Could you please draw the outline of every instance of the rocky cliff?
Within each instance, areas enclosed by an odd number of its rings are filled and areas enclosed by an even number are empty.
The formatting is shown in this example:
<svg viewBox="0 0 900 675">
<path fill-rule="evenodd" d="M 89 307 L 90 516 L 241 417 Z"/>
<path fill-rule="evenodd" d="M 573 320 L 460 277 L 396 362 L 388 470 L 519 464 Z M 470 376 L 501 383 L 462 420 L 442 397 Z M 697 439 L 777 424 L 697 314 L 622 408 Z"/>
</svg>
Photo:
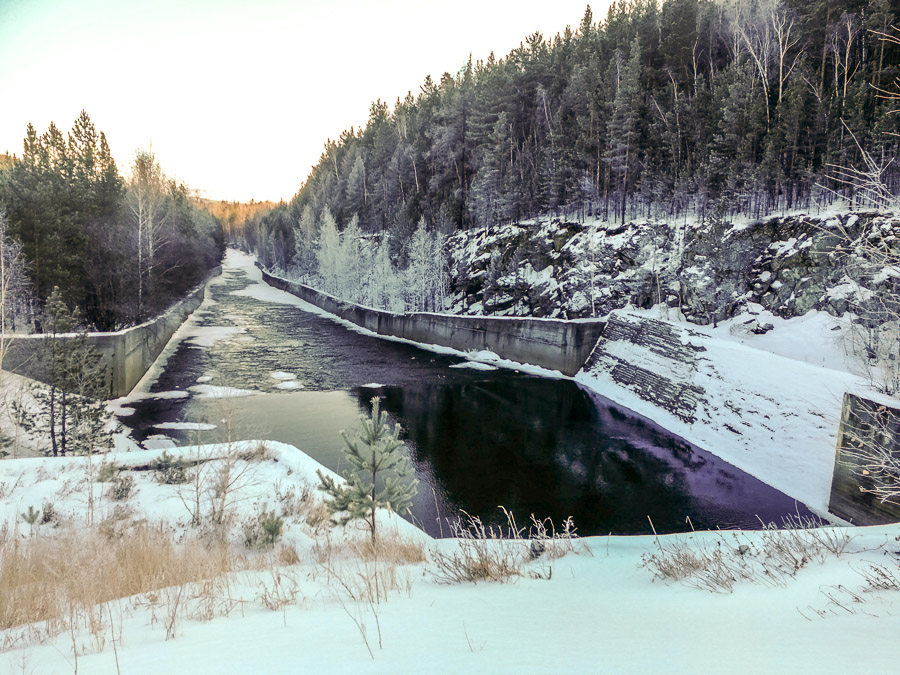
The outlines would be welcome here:
<svg viewBox="0 0 900 675">
<path fill-rule="evenodd" d="M 859 294 L 868 292 L 859 286 L 859 275 L 848 275 L 852 249 L 863 241 L 900 242 L 900 217 L 875 213 L 845 213 L 826 216 L 789 215 L 743 224 L 724 222 L 632 222 L 621 225 L 551 219 L 460 232 L 450 239 L 451 309 L 455 313 L 574 318 L 598 316 L 630 305 L 644 309 L 663 302 L 692 323 L 707 324 L 733 316 L 751 302 L 785 318 L 802 315 L 814 308 L 841 315 Z M 892 281 L 874 273 L 866 275 L 870 286 Z"/>
</svg>

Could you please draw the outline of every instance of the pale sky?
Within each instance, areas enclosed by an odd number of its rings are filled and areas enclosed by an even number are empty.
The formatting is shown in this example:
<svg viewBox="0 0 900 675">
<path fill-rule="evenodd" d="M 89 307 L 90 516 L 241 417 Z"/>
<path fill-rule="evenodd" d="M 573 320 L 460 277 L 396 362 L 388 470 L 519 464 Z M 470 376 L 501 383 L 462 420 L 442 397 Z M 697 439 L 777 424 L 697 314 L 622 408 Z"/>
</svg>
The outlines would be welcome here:
<svg viewBox="0 0 900 675">
<path fill-rule="evenodd" d="M 121 174 L 127 174 L 136 148 L 152 146 L 165 170 L 209 198 L 244 201 L 291 199 L 317 162 L 327 138 L 337 138 L 343 129 L 366 124 L 370 102 L 379 98 L 392 104 L 410 90 L 416 96 L 426 74 L 438 81 L 443 72 L 457 73 L 471 53 L 474 61 L 485 59 L 492 50 L 499 59 L 537 29 L 547 38 L 581 21 L 588 0 L 453 0 L 449 2 L 331 0 L 0 0 L 0 150 L 20 155 L 28 121 L 42 134 L 52 120 L 64 131 L 69 130 L 81 109 L 86 109 L 97 128 L 105 132 Z M 609 0 L 592 3 L 595 21 L 605 15 Z"/>
</svg>

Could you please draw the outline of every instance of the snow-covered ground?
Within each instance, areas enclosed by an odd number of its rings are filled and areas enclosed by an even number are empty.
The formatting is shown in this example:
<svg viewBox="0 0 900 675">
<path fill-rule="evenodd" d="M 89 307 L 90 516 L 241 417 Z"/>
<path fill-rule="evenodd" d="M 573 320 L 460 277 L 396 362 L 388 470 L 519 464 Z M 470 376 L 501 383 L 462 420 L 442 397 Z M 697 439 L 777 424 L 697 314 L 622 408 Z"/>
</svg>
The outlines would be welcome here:
<svg viewBox="0 0 900 675">
<path fill-rule="evenodd" d="M 768 533 L 703 533 L 662 537 L 595 537 L 577 541 L 565 557 L 530 560 L 527 541 L 508 542 L 519 572 L 505 582 L 444 583 L 436 560 L 459 549 L 458 540 L 436 541 L 383 513 L 380 526 L 420 543 L 426 560 L 405 564 L 380 563 L 384 579 L 391 579 L 386 599 L 371 603 L 360 595 L 375 566 L 341 550 L 341 542 L 366 535 L 320 525 L 312 527 L 299 516 L 287 516 L 283 539 L 300 559 L 228 575 L 210 600 L 210 585 L 191 584 L 183 595 L 162 591 L 111 602 L 100 624 L 54 635 L 45 624 L 0 630 L 0 671 L 66 674 L 74 670 L 73 644 L 79 673 L 164 673 L 191 670 L 220 673 L 345 672 L 528 672 L 703 673 L 724 672 L 890 672 L 895 668 L 900 590 L 868 590 L 864 575 L 874 565 L 898 574 L 898 526 L 850 529 L 847 551 L 838 557 L 820 549 L 798 571 L 767 578 L 763 572 L 718 593 L 692 588 L 692 581 L 660 581 L 642 560 L 681 541 L 694 550 L 722 550 L 732 560 L 764 561 Z M 0 518 L 20 540 L 54 537 L 67 528 L 85 527 L 87 459 L 15 459 L 0 463 Z M 270 442 L 265 456 L 251 464 L 251 472 L 233 503 L 237 522 L 263 508 L 283 509 L 290 489 L 298 493 L 316 482 L 317 463 L 293 447 Z M 133 497 L 116 503 L 103 495 L 105 484 L 95 484 L 95 521 L 109 516 L 116 504 L 128 504 L 134 520 L 144 519 L 169 531 L 175 541 L 192 535 L 180 486 L 158 484 L 148 471 L 126 471 L 137 480 Z M 62 522 L 29 527 L 18 514 L 51 500 Z M 148 464 L 160 453 L 144 451 L 108 456 L 104 462 L 136 467 Z M 174 456 L 213 459 L 229 454 L 226 446 L 168 450 Z M 838 541 L 846 530 L 827 530 Z"/>
<path fill-rule="evenodd" d="M 742 315 L 714 329 L 672 322 L 664 322 L 681 335 L 681 341 L 698 350 L 691 366 L 625 340 L 603 342 L 606 364 L 576 375 L 576 380 L 612 400 L 647 417 L 798 500 L 822 515 L 828 508 L 843 395 L 848 391 L 866 391 L 866 381 L 848 371 L 843 349 L 832 328 L 841 324 L 821 312 L 812 314 L 790 321 L 763 316 L 777 327 L 764 335 L 756 335 L 744 329 L 747 321 L 762 321 L 755 316 Z M 637 365 L 677 384 L 697 387 L 701 391 L 693 419 L 687 420 L 642 397 L 636 389 L 614 383 L 607 370 L 619 360 Z M 647 312 L 615 312 L 619 321 L 661 320 Z"/>
</svg>

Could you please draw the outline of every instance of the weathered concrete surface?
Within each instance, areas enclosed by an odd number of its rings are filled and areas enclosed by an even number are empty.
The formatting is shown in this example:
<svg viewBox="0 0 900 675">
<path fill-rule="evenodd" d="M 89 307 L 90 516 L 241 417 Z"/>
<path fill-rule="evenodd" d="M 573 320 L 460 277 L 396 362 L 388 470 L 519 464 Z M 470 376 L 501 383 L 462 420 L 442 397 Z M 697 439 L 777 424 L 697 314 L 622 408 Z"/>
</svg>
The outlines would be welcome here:
<svg viewBox="0 0 900 675">
<path fill-rule="evenodd" d="M 632 391 L 640 397 L 687 423 L 696 422 L 698 406 L 707 404 L 703 387 L 698 382 L 697 354 L 707 350 L 701 343 L 705 336 L 685 328 L 677 328 L 667 323 L 647 318 L 630 317 L 611 314 L 605 330 L 584 366 L 586 372 L 606 372 L 610 379 L 618 385 Z M 609 347 L 618 341 L 632 345 L 642 357 L 639 365 L 632 359 L 617 355 L 616 350 Z M 682 340 L 683 335 L 689 336 L 694 341 Z"/>
<path fill-rule="evenodd" d="M 605 322 L 599 320 L 569 321 L 553 319 L 511 318 L 500 318 L 423 313 L 410 313 L 398 314 L 368 308 L 348 303 L 304 285 L 276 277 L 263 270 L 263 278 L 268 284 L 292 294 L 328 312 L 378 334 L 449 347 L 462 351 L 471 350 L 490 350 L 504 358 L 553 370 L 572 376 L 579 371 L 602 333 Z"/>
<path fill-rule="evenodd" d="M 114 332 L 102 333 L 89 333 L 87 338 L 88 344 L 100 353 L 108 378 L 108 398 L 115 398 L 127 395 L 144 375 L 175 332 L 203 300 L 207 282 L 221 272 L 221 268 L 215 268 L 206 280 L 164 313 L 138 326 Z M 41 343 L 48 339 L 66 340 L 66 335 L 51 339 L 44 335 L 28 335 L 24 336 L 9 336 L 9 349 L 3 364 L 4 369 L 42 381 L 46 380 L 45 370 L 37 354 Z"/>
<path fill-rule="evenodd" d="M 900 521 L 900 499 L 883 503 L 874 493 L 861 491 L 873 488 L 871 470 L 866 476 L 865 462 L 854 456 L 849 456 L 847 452 L 884 452 L 894 457 L 894 466 L 900 458 L 900 407 L 895 407 L 847 393 L 843 401 L 843 411 L 838 436 L 836 458 L 829 508 L 830 512 L 857 525 L 875 525 Z M 896 475 L 896 482 L 900 487 L 900 475 Z"/>
</svg>

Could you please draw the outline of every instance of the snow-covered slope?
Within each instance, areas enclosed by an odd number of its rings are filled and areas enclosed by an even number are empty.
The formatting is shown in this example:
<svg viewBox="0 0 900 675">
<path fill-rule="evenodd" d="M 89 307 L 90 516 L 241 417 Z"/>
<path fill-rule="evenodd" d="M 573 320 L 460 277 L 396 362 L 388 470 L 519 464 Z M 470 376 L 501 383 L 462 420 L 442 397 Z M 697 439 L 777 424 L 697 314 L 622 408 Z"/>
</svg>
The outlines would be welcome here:
<svg viewBox="0 0 900 675">
<path fill-rule="evenodd" d="M 375 603 L 365 598 L 376 564 L 353 557 L 343 542 L 359 536 L 346 530 L 310 530 L 290 520 L 284 536 L 297 555 L 292 561 L 260 564 L 215 583 L 202 582 L 113 601 L 95 611 L 93 623 L 70 630 L 44 623 L 0 630 L 0 671 L 12 673 L 165 673 L 190 671 L 224 673 L 371 673 L 426 672 L 451 673 L 665 672 L 669 673 L 848 672 L 890 672 L 894 669 L 900 590 L 873 590 L 865 578 L 874 569 L 898 575 L 897 526 L 821 532 L 821 541 L 836 542 L 840 556 L 829 553 L 825 545 L 790 544 L 790 536 L 767 533 L 702 533 L 661 537 L 596 537 L 575 542 L 565 557 L 530 560 L 528 541 L 486 542 L 488 549 L 511 548 L 519 573 L 499 582 L 447 584 L 435 560 L 460 550 L 458 540 L 433 541 L 419 532 L 426 558 L 422 563 L 378 563 L 388 585 Z M 53 499 L 67 524 L 37 526 L 34 535 L 20 522 L 11 536 L 50 538 L 86 519 L 83 482 L 86 458 L 10 460 L 0 463 L 2 522 L 12 523 L 24 505 Z M 252 487 L 235 506 L 239 517 L 252 513 L 261 499 L 278 508 L 277 494 L 305 485 L 321 467 L 293 447 L 269 443 L 268 455 L 256 467 L 267 488 Z M 719 553 L 747 577 L 721 587 L 719 594 L 697 589 L 696 576 L 679 582 L 657 580 L 646 562 L 663 551 Z M 147 518 L 177 539 L 189 535 L 186 512 L 173 487 L 139 476 L 136 495 L 130 501 L 134 519 Z M 760 570 L 775 564 L 768 556 L 796 554 L 810 557 L 771 576 Z M 222 446 L 169 451 L 182 456 L 221 457 L 229 449 Z M 150 451 L 108 457 L 135 468 L 157 456 Z M 113 504 L 97 503 L 99 519 Z"/>
<path fill-rule="evenodd" d="M 682 324 L 622 311 L 611 313 L 605 333 L 584 370 L 575 378 L 582 384 L 647 417 L 824 514 L 828 506 L 842 400 L 845 391 L 865 388 L 865 383 L 859 376 L 819 365 L 819 360 L 836 360 L 828 344 L 805 343 L 810 364 L 772 351 L 790 352 L 803 335 L 792 333 L 790 326 L 780 326 L 780 340 L 764 341 L 771 351 L 754 347 L 760 340 L 745 339 L 755 345 L 741 344 L 740 332 L 702 331 Z"/>
</svg>

